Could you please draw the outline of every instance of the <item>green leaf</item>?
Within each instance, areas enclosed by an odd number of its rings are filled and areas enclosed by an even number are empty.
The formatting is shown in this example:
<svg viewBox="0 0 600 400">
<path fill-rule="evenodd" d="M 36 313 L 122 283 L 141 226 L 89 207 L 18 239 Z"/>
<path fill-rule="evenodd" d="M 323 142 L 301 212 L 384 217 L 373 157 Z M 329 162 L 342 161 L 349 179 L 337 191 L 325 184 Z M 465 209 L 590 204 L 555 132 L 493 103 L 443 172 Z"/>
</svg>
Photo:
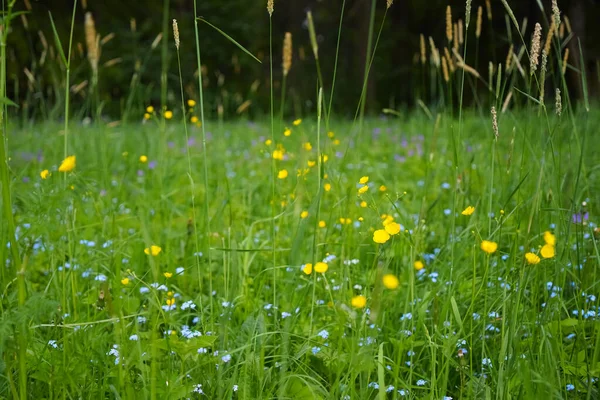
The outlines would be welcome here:
<svg viewBox="0 0 600 400">
<path fill-rule="evenodd" d="M 220 29 L 203 18 L 201 17 L 197 17 L 197 20 L 205 23 L 217 31 L 234 44 L 240 49 L 250 56 L 258 62 L 261 63 L 261 61 L 249 51 L 230 36 Z"/>
<path fill-rule="evenodd" d="M 9 98 L 5 97 L 0 97 L 0 104 L 4 105 L 11 106 L 19 108 L 19 106 L 11 100 Z"/>
<path fill-rule="evenodd" d="M 451 304 L 453 313 L 456 320 L 462 332 L 463 330 L 464 332 L 463 322 L 455 299 L 453 295 L 450 299 Z"/>
<path fill-rule="evenodd" d="M 64 53 L 63 47 L 54 22 L 51 12 L 49 10 L 49 16 L 54 36 L 56 42 L 56 46 L 59 50 L 59 54 L 65 66 L 67 66 L 67 60 Z"/>
</svg>

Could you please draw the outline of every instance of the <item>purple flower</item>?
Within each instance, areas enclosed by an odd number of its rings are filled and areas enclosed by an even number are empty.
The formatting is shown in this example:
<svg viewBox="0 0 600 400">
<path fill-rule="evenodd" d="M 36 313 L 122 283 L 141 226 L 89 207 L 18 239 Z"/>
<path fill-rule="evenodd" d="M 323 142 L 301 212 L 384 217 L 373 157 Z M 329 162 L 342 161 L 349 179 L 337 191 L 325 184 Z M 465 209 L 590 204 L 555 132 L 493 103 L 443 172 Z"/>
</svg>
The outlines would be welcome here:
<svg viewBox="0 0 600 400">
<path fill-rule="evenodd" d="M 140 170 L 137 171 L 137 175 L 140 177 L 144 176 L 144 171 L 140 169 Z"/>
<path fill-rule="evenodd" d="M 150 170 L 154 170 L 155 169 L 157 165 L 157 161 L 150 161 L 148 165 L 148 167 Z"/>
<path fill-rule="evenodd" d="M 583 223 L 584 221 L 588 221 L 589 217 L 589 213 L 587 212 L 583 213 L 576 213 L 572 215 L 572 222 L 576 224 L 579 223 Z"/>
<path fill-rule="evenodd" d="M 187 146 L 190 147 L 195 145 L 196 141 L 194 137 L 190 137 L 192 138 L 189 138 L 187 142 Z"/>
</svg>

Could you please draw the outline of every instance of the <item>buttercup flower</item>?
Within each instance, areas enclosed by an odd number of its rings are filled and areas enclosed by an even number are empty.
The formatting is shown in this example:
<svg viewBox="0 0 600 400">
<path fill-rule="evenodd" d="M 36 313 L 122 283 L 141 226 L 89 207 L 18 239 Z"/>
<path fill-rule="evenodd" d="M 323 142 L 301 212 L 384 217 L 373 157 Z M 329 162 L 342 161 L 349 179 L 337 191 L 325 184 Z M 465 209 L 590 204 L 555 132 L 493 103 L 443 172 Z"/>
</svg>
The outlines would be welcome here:
<svg viewBox="0 0 600 400">
<path fill-rule="evenodd" d="M 310 275 L 312 273 L 313 267 L 312 263 L 306 263 L 302 269 L 302 270 L 306 275 Z"/>
<path fill-rule="evenodd" d="M 173 112 L 169 110 L 164 112 L 164 118 L 169 120 L 170 119 L 173 117 Z"/>
<path fill-rule="evenodd" d="M 461 214 L 467 216 L 469 216 L 473 214 L 475 210 L 475 207 L 471 206 L 468 206 L 467 208 L 463 210 Z"/>
<path fill-rule="evenodd" d="M 351 305 L 355 308 L 364 308 L 366 305 L 367 300 L 365 296 L 360 295 L 352 298 L 351 303 Z"/>
<path fill-rule="evenodd" d="M 391 222 L 385 225 L 385 230 L 388 234 L 393 235 L 395 235 L 399 233 L 401 229 L 399 224 L 395 222 Z"/>
<path fill-rule="evenodd" d="M 308 211 L 305 210 L 301 212 L 300 217 L 303 219 L 307 218 L 309 214 Z"/>
<path fill-rule="evenodd" d="M 555 248 L 553 245 L 547 244 L 543 246 L 540 252 L 543 258 L 547 259 L 549 258 L 553 258 L 555 255 Z"/>
<path fill-rule="evenodd" d="M 76 157 L 77 156 L 73 155 L 64 159 L 59 167 L 59 172 L 71 172 L 76 166 Z"/>
<path fill-rule="evenodd" d="M 286 128 L 283 133 L 284 133 L 284 136 L 288 137 L 290 136 L 292 132 L 291 129 L 287 128 Z"/>
<path fill-rule="evenodd" d="M 365 185 L 361 187 L 358 190 L 358 194 L 363 194 L 367 192 L 369 188 L 367 185 Z"/>
<path fill-rule="evenodd" d="M 153 245 L 149 248 L 145 248 L 144 251 L 145 254 L 148 255 L 156 256 L 161 253 L 162 249 L 161 247 L 154 245 Z"/>
<path fill-rule="evenodd" d="M 551 232 L 547 231 L 544 234 L 544 240 L 547 245 L 555 246 L 556 244 L 556 237 Z"/>
<path fill-rule="evenodd" d="M 194 107 L 196 105 L 196 101 L 192 99 L 190 99 L 187 101 L 187 105 L 190 107 Z"/>
<path fill-rule="evenodd" d="M 163 274 L 167 279 L 171 278 L 173 274 L 170 272 L 164 272 Z"/>
<path fill-rule="evenodd" d="M 277 176 L 279 180 L 280 179 L 284 179 L 288 177 L 288 171 L 284 169 L 279 171 Z"/>
<path fill-rule="evenodd" d="M 297 119 L 293 121 L 293 124 L 294 126 L 298 126 L 302 123 L 302 119 Z"/>
<path fill-rule="evenodd" d="M 150 106 L 147 107 L 146 110 L 147 113 L 152 114 L 154 111 L 154 107 L 150 105 Z"/>
<path fill-rule="evenodd" d="M 369 177 L 368 176 L 364 176 L 360 178 L 359 183 L 363 185 L 364 185 L 369 181 Z"/>
<path fill-rule="evenodd" d="M 51 175 L 49 171 L 46 169 L 42 171 L 41 170 L 40 175 L 42 179 L 46 179 Z"/>
<path fill-rule="evenodd" d="M 320 222 L 319 220 L 318 226 L 321 228 L 325 228 L 326 226 L 326 222 L 322 220 Z"/>
<path fill-rule="evenodd" d="M 129 278 L 125 277 L 127 278 L 123 278 L 121 281 L 121 284 L 124 285 L 128 285 L 130 281 Z"/>
<path fill-rule="evenodd" d="M 317 262 L 314 268 L 316 272 L 321 273 L 325 273 L 328 269 L 328 264 L 323 262 Z"/>
<path fill-rule="evenodd" d="M 373 241 L 376 243 L 383 244 L 387 242 L 390 238 L 390 234 L 383 229 L 378 229 L 380 230 L 376 230 L 373 234 Z"/>
<path fill-rule="evenodd" d="M 489 254 L 492 254 L 497 251 L 498 245 L 496 242 L 485 240 L 484 239 L 481 243 L 480 248 L 485 252 Z"/>
<path fill-rule="evenodd" d="M 384 275 L 382 280 L 385 287 L 389 289 L 396 289 L 399 285 L 399 281 L 397 277 L 395 275 L 391 274 L 387 274 L 385 275 Z"/>
<path fill-rule="evenodd" d="M 527 260 L 528 264 L 534 265 L 539 263 L 540 261 L 540 257 L 533 253 L 529 252 L 525 254 L 526 262 Z"/>
<path fill-rule="evenodd" d="M 424 267 L 424 263 L 422 261 L 418 260 L 414 262 L 414 269 L 418 271 L 423 269 Z"/>
<path fill-rule="evenodd" d="M 146 163 L 148 161 L 148 157 L 145 155 L 141 155 L 139 159 L 140 162 L 142 163 Z"/>
</svg>

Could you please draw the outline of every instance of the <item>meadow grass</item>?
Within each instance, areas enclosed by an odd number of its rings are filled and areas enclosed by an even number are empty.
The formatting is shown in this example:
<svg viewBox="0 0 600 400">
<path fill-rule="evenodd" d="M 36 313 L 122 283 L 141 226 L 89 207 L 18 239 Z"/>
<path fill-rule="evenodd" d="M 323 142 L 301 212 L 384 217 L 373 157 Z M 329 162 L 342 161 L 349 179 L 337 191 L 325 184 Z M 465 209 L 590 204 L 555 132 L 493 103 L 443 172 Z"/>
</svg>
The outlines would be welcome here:
<svg viewBox="0 0 600 400">
<path fill-rule="evenodd" d="M 490 164 L 490 146 L 494 138 L 490 120 L 468 113 L 463 118 L 464 147 L 458 150 L 466 166 L 455 183 L 450 131 L 458 122 L 443 116 L 435 132 L 426 117 L 364 121 L 368 130 L 361 149 L 352 147 L 344 159 L 342 151 L 352 128 L 347 121 L 330 121 L 335 128 L 323 142 L 323 190 L 319 222 L 315 220 L 319 177 L 314 144 L 317 121 L 305 120 L 277 143 L 268 144 L 269 123 L 225 123 L 222 131 L 207 132 L 208 161 L 209 185 L 189 186 L 188 172 L 202 170 L 201 131 L 192 126 L 186 142 L 181 123 L 167 122 L 167 149 L 159 149 L 159 121 L 114 128 L 72 126 L 71 149 L 79 158 L 64 187 L 57 169 L 62 159 L 62 138 L 53 134 L 59 126 L 48 124 L 17 132 L 11 140 L 14 202 L 18 240 L 27 259 L 27 302 L 18 308 L 11 263 L 3 270 L 2 332 L 3 364 L 2 393 L 8 396 L 15 384 L 14 329 L 25 320 L 28 327 L 27 386 L 31 397 L 47 393 L 93 398 L 149 396 L 150 366 L 157 366 L 154 389 L 158 398 L 192 397 L 202 391 L 208 398 L 375 398 L 384 386 L 384 398 L 479 398 L 501 392 L 518 397 L 596 397 L 599 362 L 597 342 L 597 235 L 591 195 L 598 189 L 593 148 L 574 146 L 569 126 L 557 124 L 551 143 L 526 115 L 501 116 L 496 161 Z M 199 200 L 209 190 L 211 264 L 197 252 L 192 225 L 192 195 Z M 274 149 L 285 152 L 277 167 L 290 173 L 276 182 L 277 274 L 273 274 L 270 244 L 271 186 L 268 175 Z M 540 254 L 546 230 L 556 237 L 556 255 L 529 266 L 524 253 Z M 402 229 L 384 244 L 373 243 L 373 231 L 383 229 L 388 214 Z M 592 112 L 578 134 L 591 135 L 600 115 Z M 326 261 L 328 272 L 305 274 L 303 265 Z M 390 290 L 381 283 L 383 274 L 397 275 L 400 286 Z M 497 242 L 498 250 L 489 255 L 479 248 L 483 239 Z M 367 175 L 369 189 L 359 196 L 359 180 Z M 354 297 L 366 296 L 366 307 L 352 307 Z M 162 249 L 156 256 L 143 253 L 150 243 Z M 277 277 L 277 306 L 273 305 L 273 277 Z M 460 214 L 468 205 L 476 208 L 471 216 Z M 163 164 L 155 162 L 161 151 L 166 153 Z M 51 174 L 44 180 L 38 174 L 46 168 Z M 496 170 L 495 185 L 490 187 L 492 168 Z M 212 273 L 212 294 L 205 290 Z"/>
<path fill-rule="evenodd" d="M 133 99 L 140 79 L 134 75 L 121 123 L 102 124 L 97 88 L 98 70 L 93 70 L 91 125 L 70 120 L 71 50 L 66 54 L 53 24 L 54 37 L 64 72 L 64 120 L 14 124 L 5 117 L 11 103 L 6 94 L 6 29 L 1 30 L 0 96 L 2 214 L 0 233 L 0 398 L 65 398 L 420 399 L 597 398 L 600 361 L 597 204 L 600 187 L 596 131 L 600 113 L 585 94 L 583 108 L 572 104 L 564 75 L 567 59 L 563 54 L 572 32 L 547 38 L 540 70 L 524 71 L 521 65 L 537 65 L 541 38 L 531 52 L 524 30 L 504 0 L 509 41 L 515 34 L 505 65 L 491 66 L 487 77 L 468 65 L 467 36 L 476 34 L 474 60 L 478 60 L 483 8 L 473 25 L 467 0 L 463 38 L 461 13 L 447 7 L 447 38 L 439 48 L 429 36 L 431 55 L 427 61 L 424 34 L 417 74 L 423 83 L 418 92 L 434 99 L 415 99 L 420 108 L 407 115 L 389 108 L 380 118 L 365 117 L 366 82 L 392 0 L 388 0 L 375 38 L 377 2 L 372 1 L 365 74 L 353 121 L 337 117 L 332 105 L 337 70 L 330 81 L 321 72 L 321 62 L 337 63 L 345 6 L 342 1 L 335 55 L 320 54 L 311 15 L 309 25 L 318 85 L 315 115 L 291 118 L 284 109 L 285 81 L 276 117 L 272 20 L 277 14 L 275 2 L 268 0 L 270 118 L 215 122 L 207 116 L 202 72 L 197 74 L 197 103 L 184 84 L 180 53 L 195 47 L 197 66 L 201 71 L 199 21 L 209 25 L 255 60 L 260 61 L 234 39 L 203 18 L 194 19 L 195 39 L 180 36 L 176 21 L 169 41 L 169 0 L 163 0 L 160 106 L 136 107 Z M 168 94 L 170 46 L 174 47 L 179 87 Z M 465 107 L 464 94 L 472 94 L 475 108 Z M 557 102 L 545 104 L 545 84 Z M 558 8 L 553 8 L 555 25 L 563 26 Z M 9 2 L 5 23 L 11 22 L 13 2 Z M 292 73 L 290 41 L 286 73 Z M 74 7 L 68 48 L 73 41 Z M 501 40 L 491 31 L 490 42 Z"/>
</svg>

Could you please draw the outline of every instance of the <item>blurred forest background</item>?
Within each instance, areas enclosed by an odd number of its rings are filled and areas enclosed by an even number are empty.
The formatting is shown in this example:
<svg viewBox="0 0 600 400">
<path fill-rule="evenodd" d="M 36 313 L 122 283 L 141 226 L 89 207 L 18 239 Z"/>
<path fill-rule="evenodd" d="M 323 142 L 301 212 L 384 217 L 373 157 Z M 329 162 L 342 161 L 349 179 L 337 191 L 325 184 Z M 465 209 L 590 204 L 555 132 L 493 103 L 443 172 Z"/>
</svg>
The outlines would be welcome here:
<svg viewBox="0 0 600 400">
<path fill-rule="evenodd" d="M 154 0 L 145 2 L 121 0 L 78 1 L 75 19 L 71 87 L 74 108 L 86 101 L 91 69 L 86 57 L 84 21 L 87 11 L 93 16 L 101 45 L 98 84 L 102 114 L 119 119 L 130 95 L 135 117 L 141 116 L 144 104 L 160 105 L 161 43 L 156 40 L 165 22 L 169 24 L 168 106 L 176 108 L 179 87 L 171 24 L 173 18 L 177 18 L 181 33 L 182 69 L 189 98 L 194 97 L 197 71 L 194 38 L 193 2 L 189 0 Z M 198 0 L 198 14 L 226 32 L 261 60 L 261 65 L 242 52 L 209 26 L 200 24 L 200 41 L 209 116 L 215 117 L 217 104 L 222 104 L 226 115 L 242 112 L 254 117 L 266 114 L 269 102 L 269 23 L 265 0 Z M 385 107 L 398 109 L 414 106 L 418 98 L 429 104 L 436 100 L 422 89 L 426 75 L 420 66 L 420 33 L 440 43 L 444 42 L 446 5 L 451 4 L 454 18 L 464 18 L 465 0 L 396 0 L 387 13 L 368 85 L 367 110 L 375 114 Z M 68 45 L 73 2 L 66 0 L 18 0 L 15 11 L 30 11 L 13 23 L 8 45 L 8 96 L 20 106 L 25 119 L 60 116 L 64 65 L 59 62 L 49 16 L 51 12 L 64 47 Z M 318 36 L 320 60 L 326 87 L 331 84 L 342 0 L 275 1 L 273 20 L 275 93 L 280 90 L 282 45 L 285 31 L 293 34 L 293 65 L 288 78 L 288 113 L 301 116 L 314 110 L 317 81 L 306 21 L 306 11 L 312 11 Z M 345 4 L 334 112 L 353 117 L 359 97 L 365 66 L 371 10 L 375 7 L 374 31 L 376 35 L 386 10 L 386 0 L 347 0 Z M 569 18 L 575 36 L 568 45 L 571 51 L 569 62 L 576 69 L 580 68 L 577 36 L 582 42 L 590 95 L 597 95 L 600 78 L 600 2 L 596 0 L 559 0 L 560 11 Z M 489 62 L 503 63 L 510 44 L 507 34 L 508 23 L 501 0 L 491 0 L 492 20 L 484 13 L 482 33 L 475 57 L 475 22 L 478 6 L 485 6 L 485 0 L 474 0 L 471 25 L 468 33 L 469 49 L 466 62 L 480 71 L 487 71 Z M 534 23 L 539 21 L 547 32 L 551 0 L 511 0 L 510 4 L 520 22 L 526 17 L 528 22 L 525 40 L 529 45 Z M 571 96 L 582 97 L 580 74 L 572 73 L 568 79 Z M 134 74 L 139 81 L 134 94 L 130 91 Z M 520 46 L 520 41 L 513 36 L 513 43 Z M 540 5 L 546 9 L 545 17 L 540 10 Z"/>
</svg>

